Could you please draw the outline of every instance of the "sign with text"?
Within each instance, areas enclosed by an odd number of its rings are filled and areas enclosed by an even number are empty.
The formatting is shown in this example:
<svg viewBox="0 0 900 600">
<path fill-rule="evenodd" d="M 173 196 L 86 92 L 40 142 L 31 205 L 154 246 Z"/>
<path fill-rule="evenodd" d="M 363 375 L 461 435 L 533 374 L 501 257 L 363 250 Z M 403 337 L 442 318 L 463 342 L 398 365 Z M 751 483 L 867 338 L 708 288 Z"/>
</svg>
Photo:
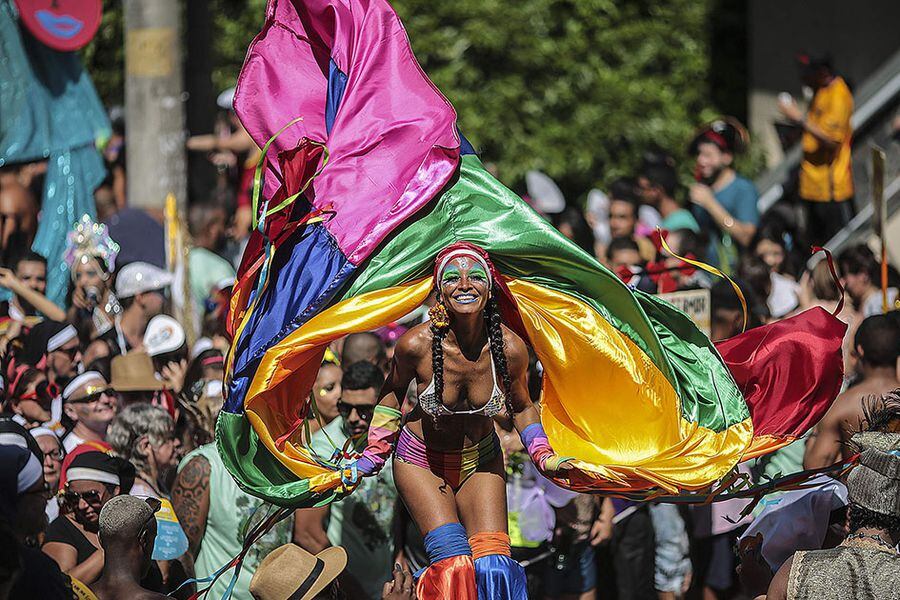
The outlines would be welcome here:
<svg viewBox="0 0 900 600">
<path fill-rule="evenodd" d="M 700 289 L 698 290 L 692 290 L 658 294 L 658 297 L 671 304 L 689 316 L 701 331 L 710 336 L 711 310 L 710 291 L 707 289 Z"/>
</svg>

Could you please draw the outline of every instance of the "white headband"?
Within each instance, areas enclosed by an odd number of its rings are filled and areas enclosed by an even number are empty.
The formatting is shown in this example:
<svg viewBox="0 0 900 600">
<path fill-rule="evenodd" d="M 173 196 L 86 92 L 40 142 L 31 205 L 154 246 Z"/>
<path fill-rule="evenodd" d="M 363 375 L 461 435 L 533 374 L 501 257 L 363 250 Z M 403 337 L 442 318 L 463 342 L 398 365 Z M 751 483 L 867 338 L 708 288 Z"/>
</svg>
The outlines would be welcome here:
<svg viewBox="0 0 900 600">
<path fill-rule="evenodd" d="M 47 343 L 47 353 L 52 352 L 56 350 L 72 339 L 77 338 L 77 330 L 70 324 L 51 337 L 49 339 Z"/>
<path fill-rule="evenodd" d="M 30 454 L 26 465 L 18 472 L 17 479 L 17 491 L 19 495 L 32 487 L 42 476 L 43 472 L 43 467 L 41 462 L 34 454 Z"/>
<path fill-rule="evenodd" d="M 102 374 L 96 371 L 88 371 L 75 377 L 64 389 L 62 393 L 62 398 L 67 401 L 73 393 L 88 382 L 94 380 L 102 380 L 105 387 L 107 384 Z"/>
<path fill-rule="evenodd" d="M 492 277 L 490 269 L 485 259 L 471 249 L 461 248 L 450 252 L 444 257 L 439 265 L 437 272 L 439 281 L 438 282 L 438 286 L 440 283 L 440 278 L 445 268 L 450 261 L 464 256 L 473 259 L 482 266 L 487 274 L 489 284 L 492 283 Z"/>
<path fill-rule="evenodd" d="M 118 475 L 109 472 L 87 467 L 70 467 L 66 472 L 65 477 L 67 482 L 88 480 L 113 485 L 121 485 L 120 479 Z"/>
</svg>

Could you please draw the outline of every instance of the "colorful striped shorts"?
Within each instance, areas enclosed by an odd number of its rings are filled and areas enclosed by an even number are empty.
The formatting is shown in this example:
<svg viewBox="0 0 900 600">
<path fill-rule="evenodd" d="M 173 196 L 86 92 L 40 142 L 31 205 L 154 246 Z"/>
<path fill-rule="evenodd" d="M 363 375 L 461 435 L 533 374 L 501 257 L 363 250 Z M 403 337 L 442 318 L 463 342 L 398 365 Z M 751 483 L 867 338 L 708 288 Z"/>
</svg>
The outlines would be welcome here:
<svg viewBox="0 0 900 600">
<path fill-rule="evenodd" d="M 475 444 L 463 447 L 458 451 L 438 451 L 427 448 L 425 442 L 405 427 L 401 430 L 394 454 L 395 459 L 430 471 L 445 481 L 456 492 L 472 474 L 485 469 L 501 452 L 499 440 L 496 433 L 491 433 Z"/>
</svg>

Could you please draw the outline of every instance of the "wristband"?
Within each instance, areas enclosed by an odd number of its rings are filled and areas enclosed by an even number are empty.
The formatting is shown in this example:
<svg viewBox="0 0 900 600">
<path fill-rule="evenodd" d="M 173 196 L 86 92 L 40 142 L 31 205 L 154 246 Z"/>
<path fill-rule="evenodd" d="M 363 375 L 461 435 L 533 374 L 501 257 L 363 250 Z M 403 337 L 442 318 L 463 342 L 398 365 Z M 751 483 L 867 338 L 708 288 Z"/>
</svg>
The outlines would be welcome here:
<svg viewBox="0 0 900 600">
<path fill-rule="evenodd" d="M 360 476 L 371 476 L 377 474 L 382 468 L 392 453 L 399 434 L 402 414 L 399 410 L 379 405 L 374 408 L 372 420 L 369 426 L 367 445 L 362 454 L 355 464 Z"/>
<path fill-rule="evenodd" d="M 534 463 L 542 473 L 554 473 L 567 458 L 561 457 L 554 452 L 540 423 L 533 423 L 525 428 L 521 434 L 521 438 L 523 445 Z"/>
</svg>

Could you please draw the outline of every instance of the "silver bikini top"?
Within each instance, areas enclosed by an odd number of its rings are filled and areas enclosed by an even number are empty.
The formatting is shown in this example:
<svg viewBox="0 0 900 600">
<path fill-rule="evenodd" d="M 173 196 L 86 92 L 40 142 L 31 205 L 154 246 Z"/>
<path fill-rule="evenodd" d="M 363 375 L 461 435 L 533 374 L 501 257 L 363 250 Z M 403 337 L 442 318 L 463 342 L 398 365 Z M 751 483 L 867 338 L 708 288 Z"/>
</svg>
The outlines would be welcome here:
<svg viewBox="0 0 900 600">
<path fill-rule="evenodd" d="M 434 418 L 455 415 L 475 415 L 489 417 L 493 417 L 502 412 L 505 405 L 505 395 L 497 385 L 496 374 L 493 358 L 491 356 L 491 367 L 493 387 L 490 399 L 482 408 L 473 410 L 459 411 L 449 410 L 436 396 L 434 379 L 433 375 L 427 387 L 418 397 L 418 404 L 424 412 Z"/>
</svg>

